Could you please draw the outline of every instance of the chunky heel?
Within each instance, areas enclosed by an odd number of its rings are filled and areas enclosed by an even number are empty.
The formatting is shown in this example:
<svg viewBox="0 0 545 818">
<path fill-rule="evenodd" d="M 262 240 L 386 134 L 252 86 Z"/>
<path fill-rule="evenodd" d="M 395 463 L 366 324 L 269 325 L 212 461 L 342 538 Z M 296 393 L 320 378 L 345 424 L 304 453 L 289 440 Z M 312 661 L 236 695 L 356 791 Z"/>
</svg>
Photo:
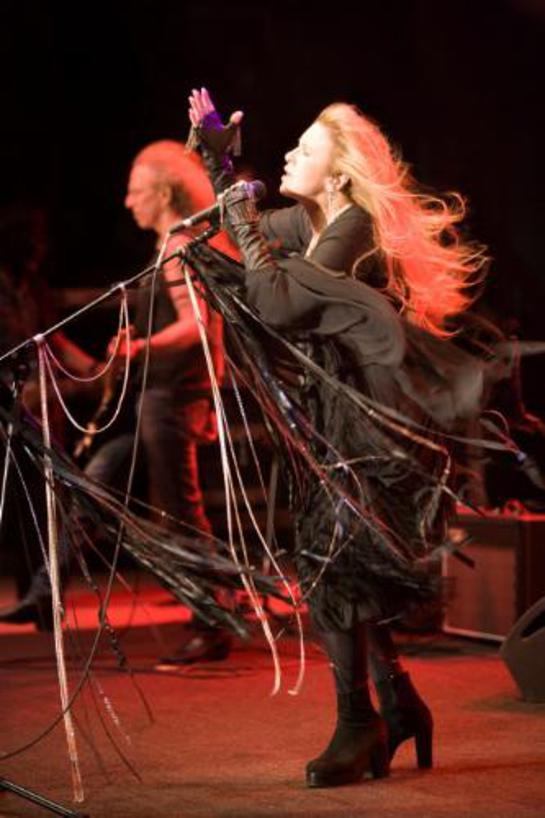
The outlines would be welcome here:
<svg viewBox="0 0 545 818">
<path fill-rule="evenodd" d="M 413 686 L 409 676 L 405 671 L 391 676 L 378 682 L 376 686 L 381 705 L 381 714 L 387 724 L 388 734 L 389 756 L 391 760 L 400 744 L 414 737 L 418 768 L 423 769 L 430 769 L 433 764 L 433 719 L 430 711 Z"/>
<path fill-rule="evenodd" d="M 370 770 L 372 778 L 377 779 L 388 777 L 390 772 L 390 762 L 388 748 L 386 742 L 381 742 L 374 747 L 370 758 Z"/>
<path fill-rule="evenodd" d="M 428 724 L 415 732 L 415 744 L 418 768 L 422 769 L 430 769 L 433 765 L 433 724 Z"/>
</svg>

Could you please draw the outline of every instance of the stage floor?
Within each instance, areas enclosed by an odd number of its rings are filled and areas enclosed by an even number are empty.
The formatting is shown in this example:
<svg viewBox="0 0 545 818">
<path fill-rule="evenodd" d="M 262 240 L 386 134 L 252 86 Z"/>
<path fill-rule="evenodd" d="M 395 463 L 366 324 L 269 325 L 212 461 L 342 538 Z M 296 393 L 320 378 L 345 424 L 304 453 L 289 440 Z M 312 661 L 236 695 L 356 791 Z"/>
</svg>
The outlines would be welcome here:
<svg viewBox="0 0 545 818">
<path fill-rule="evenodd" d="M 74 708 L 86 801 L 81 807 L 72 805 L 70 775 L 64 732 L 59 725 L 37 743 L 12 758 L 0 760 L 0 775 L 97 818 L 210 818 L 321 817 L 418 818 L 516 818 L 545 816 L 545 706 L 522 702 L 495 646 L 441 635 L 400 638 L 407 666 L 436 718 L 435 769 L 425 772 L 415 770 L 413 746 L 403 746 L 395 757 L 390 779 L 327 790 L 307 790 L 304 785 L 304 763 L 324 749 L 333 726 L 333 695 L 326 659 L 308 636 L 305 680 L 299 695 L 289 694 L 299 671 L 297 638 L 285 634 L 279 642 L 283 674 L 282 692 L 272 697 L 273 671 L 270 653 L 257 630 L 249 642 L 237 640 L 229 659 L 172 671 L 157 670 L 157 660 L 177 646 L 188 614 L 147 578 L 140 577 L 137 598 L 116 585 L 109 613 L 134 675 L 120 669 L 106 636 L 100 638 L 91 683 L 86 685 Z M 59 704 L 51 634 L 36 633 L 30 626 L 0 626 L 0 753 L 9 753 L 33 741 L 58 716 Z M 86 590 L 72 586 L 67 600 L 68 620 L 79 627 L 66 633 L 66 651 L 81 664 L 94 642 L 97 617 L 95 601 Z M 0 817 L 47 815 L 43 810 L 10 794 L 0 794 Z M 5 580 L 0 586 L 0 604 L 7 604 L 12 589 Z M 71 660 L 70 685 L 74 689 L 81 675 Z M 130 772 L 122 756 L 131 764 L 140 779 Z"/>
</svg>

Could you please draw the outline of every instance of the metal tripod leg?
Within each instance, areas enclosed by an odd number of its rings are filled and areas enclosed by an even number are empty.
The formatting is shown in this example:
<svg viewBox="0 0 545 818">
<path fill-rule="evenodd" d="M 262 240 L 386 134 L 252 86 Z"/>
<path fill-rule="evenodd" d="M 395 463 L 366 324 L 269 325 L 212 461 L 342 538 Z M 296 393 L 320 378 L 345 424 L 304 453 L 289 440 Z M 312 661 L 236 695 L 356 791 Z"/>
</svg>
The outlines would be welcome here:
<svg viewBox="0 0 545 818">
<path fill-rule="evenodd" d="M 88 814 L 77 811 L 70 810 L 32 791 L 6 779 L 0 777 L 0 791 L 5 790 L 11 792 L 56 814 L 68 818 L 89 818 Z"/>
</svg>

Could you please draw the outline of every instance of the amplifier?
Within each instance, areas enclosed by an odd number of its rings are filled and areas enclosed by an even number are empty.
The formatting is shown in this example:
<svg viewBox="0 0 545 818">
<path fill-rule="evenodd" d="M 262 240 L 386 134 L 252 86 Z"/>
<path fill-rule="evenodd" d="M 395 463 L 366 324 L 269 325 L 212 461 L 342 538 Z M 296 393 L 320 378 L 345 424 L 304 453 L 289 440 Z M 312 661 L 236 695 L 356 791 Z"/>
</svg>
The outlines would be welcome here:
<svg viewBox="0 0 545 818">
<path fill-rule="evenodd" d="M 534 603 L 545 594 L 545 516 L 527 513 L 514 514 L 483 512 L 483 516 L 466 512 L 458 514 L 450 529 L 451 540 L 461 543 L 469 537 L 469 542 L 460 551 L 475 563 L 473 569 L 451 554 L 444 556 L 442 571 L 448 590 L 448 602 L 442 628 L 447 632 L 472 637 L 502 641 L 520 616 Z"/>
</svg>

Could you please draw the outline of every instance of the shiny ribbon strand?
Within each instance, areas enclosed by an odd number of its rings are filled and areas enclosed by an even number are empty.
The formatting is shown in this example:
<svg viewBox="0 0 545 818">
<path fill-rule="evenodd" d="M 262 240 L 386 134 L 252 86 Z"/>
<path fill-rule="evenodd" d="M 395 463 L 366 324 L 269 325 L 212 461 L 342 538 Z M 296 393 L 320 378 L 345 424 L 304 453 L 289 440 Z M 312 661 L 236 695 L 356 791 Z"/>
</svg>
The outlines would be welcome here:
<svg viewBox="0 0 545 818">
<path fill-rule="evenodd" d="M 282 573 L 257 523 L 242 480 L 234 452 L 234 448 L 218 383 L 214 368 L 205 327 L 202 318 L 193 283 L 188 270 L 184 267 L 184 275 L 197 323 L 212 385 L 212 390 L 218 425 L 218 431 L 226 496 L 226 507 L 229 538 L 229 547 L 236 564 L 241 570 L 240 576 L 270 648 L 274 666 L 274 679 L 272 696 L 280 690 L 281 680 L 281 669 L 276 641 L 253 581 L 242 568 L 234 543 L 232 509 L 235 515 L 246 568 L 250 567 L 244 536 L 237 506 L 235 488 L 230 463 L 229 452 L 232 459 L 241 495 L 255 530 L 273 566 L 281 577 Z M 289 693 L 296 693 L 300 688 L 304 674 L 304 645 L 302 623 L 291 588 L 286 580 L 282 579 L 295 611 L 299 635 L 300 655 L 300 672 L 295 686 Z"/>
<path fill-rule="evenodd" d="M 54 630 L 54 639 L 61 703 L 71 771 L 74 801 L 80 804 L 84 799 L 84 794 L 74 724 L 69 704 L 70 700 L 64 651 L 58 556 L 58 535 L 54 489 L 54 479 L 52 463 L 48 452 L 51 448 L 51 439 L 47 400 L 46 355 L 41 336 L 35 337 L 38 353 L 43 442 L 46 452 L 44 456 L 44 468 L 47 514 L 47 521 L 49 556 L 49 565 L 52 599 L 52 606 Z"/>
<path fill-rule="evenodd" d="M 45 363 L 54 391 L 66 417 L 74 427 L 84 434 L 90 434 L 88 427 L 82 426 L 72 415 L 64 399 L 53 370 L 52 363 L 64 374 L 72 380 L 79 382 L 91 382 L 103 376 L 113 365 L 120 343 L 120 331 L 124 323 L 126 330 L 126 352 L 122 388 L 114 411 L 110 419 L 102 426 L 97 428 L 92 431 L 93 436 L 104 432 L 113 425 L 120 413 L 127 393 L 130 371 L 130 346 L 128 301 L 126 290 L 122 288 L 122 301 L 120 307 L 120 318 L 116 344 L 110 357 L 103 368 L 97 373 L 91 377 L 85 378 L 79 377 L 65 369 L 55 356 L 50 346 L 44 341 Z"/>
</svg>

